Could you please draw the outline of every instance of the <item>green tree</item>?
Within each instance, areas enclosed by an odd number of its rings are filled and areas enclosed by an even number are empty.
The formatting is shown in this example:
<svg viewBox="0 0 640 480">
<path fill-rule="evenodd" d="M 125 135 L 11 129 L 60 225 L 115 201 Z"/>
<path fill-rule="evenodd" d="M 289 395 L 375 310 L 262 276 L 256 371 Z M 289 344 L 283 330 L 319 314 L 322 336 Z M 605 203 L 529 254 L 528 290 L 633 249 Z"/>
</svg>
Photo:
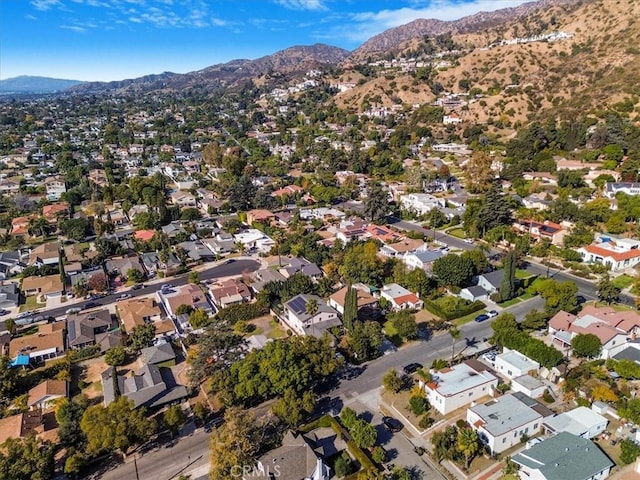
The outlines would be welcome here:
<svg viewBox="0 0 640 480">
<path fill-rule="evenodd" d="M 293 388 L 288 388 L 283 395 L 272 407 L 272 412 L 286 424 L 291 427 L 297 427 L 307 420 L 309 414 L 313 411 L 316 400 L 315 394 L 311 391 L 306 391 L 300 394 L 296 392 Z"/>
<path fill-rule="evenodd" d="M 397 393 L 404 387 L 404 382 L 402 378 L 398 373 L 396 369 L 392 368 L 385 373 L 382 379 L 382 384 L 384 388 L 393 392 Z"/>
<path fill-rule="evenodd" d="M 593 334 L 579 334 L 572 338 L 571 343 L 573 354 L 579 357 L 586 358 L 594 358 L 599 356 L 602 348 L 599 337 Z"/>
<path fill-rule="evenodd" d="M 344 407 L 341 411 L 339 415 L 341 421 L 345 428 L 349 430 L 353 427 L 358 419 L 356 412 L 352 409 L 348 407 Z"/>
<path fill-rule="evenodd" d="M 387 315 L 387 318 L 398 333 L 399 336 L 406 340 L 413 340 L 418 338 L 418 330 L 415 318 L 415 315 L 405 310 L 402 310 L 397 312 L 393 312 Z"/>
<path fill-rule="evenodd" d="M 105 363 L 111 366 L 120 366 L 124 365 L 126 358 L 126 352 L 123 346 L 117 346 L 111 348 L 106 351 L 105 356 Z"/>
<path fill-rule="evenodd" d="M 384 336 L 382 332 L 382 328 L 379 323 L 371 321 L 357 322 L 348 338 L 348 342 L 355 357 L 360 362 L 364 362 L 378 357 L 380 353 L 380 348 L 384 340 Z"/>
<path fill-rule="evenodd" d="M 189 361 L 191 368 L 189 372 L 190 379 L 193 384 L 198 385 L 206 378 L 212 376 L 221 369 L 226 371 L 228 365 L 234 364 L 244 356 L 246 349 L 246 341 L 243 336 L 236 333 L 228 323 L 218 322 L 205 328 L 205 332 L 198 337 L 198 347 L 194 356 L 189 357 Z"/>
<path fill-rule="evenodd" d="M 476 249 L 466 251 L 461 254 L 462 258 L 470 260 L 473 264 L 473 275 L 478 275 L 486 272 L 489 266 L 487 256 L 484 251 L 479 248 L 474 248 Z"/>
<path fill-rule="evenodd" d="M 140 325 L 133 328 L 132 332 L 129 333 L 128 340 L 128 344 L 134 351 L 139 352 L 144 348 L 151 346 L 156 335 L 156 326 L 152 323 L 145 323 L 144 325 Z"/>
<path fill-rule="evenodd" d="M 167 427 L 171 433 L 172 437 L 176 435 L 185 423 L 187 418 L 181 407 L 178 405 L 172 405 L 167 408 L 163 414 L 162 418 L 163 422 Z"/>
<path fill-rule="evenodd" d="M 474 265 L 471 259 L 453 254 L 449 254 L 434 261 L 432 269 L 433 273 L 443 285 L 461 286 L 468 282 L 472 276 L 474 271 Z"/>
<path fill-rule="evenodd" d="M 319 307 L 318 302 L 315 298 L 309 298 L 306 303 L 305 306 L 305 313 L 310 316 L 314 316 L 318 311 Z"/>
<path fill-rule="evenodd" d="M 457 442 L 457 449 L 464 455 L 465 461 L 465 470 L 469 469 L 470 462 L 480 449 L 479 439 L 476 431 L 470 428 L 461 428 L 458 433 Z"/>
<path fill-rule="evenodd" d="M 373 447 L 377 440 L 377 432 L 374 426 L 362 419 L 358 419 L 349 430 L 349 432 L 353 440 L 358 447 L 369 449 Z"/>
<path fill-rule="evenodd" d="M 621 289 L 614 284 L 608 274 L 605 274 L 602 278 L 597 285 L 597 295 L 599 300 L 605 302 L 609 305 L 619 300 Z"/>
<path fill-rule="evenodd" d="M 633 463 L 640 454 L 640 447 L 631 439 L 628 438 L 623 440 L 620 444 L 621 452 L 620 459 L 623 465 L 627 465 Z"/>
<path fill-rule="evenodd" d="M 357 320 L 358 313 L 357 302 L 357 290 L 353 288 L 351 284 L 348 284 L 344 303 L 343 325 L 348 332 L 352 332 L 354 324 Z"/>
<path fill-rule="evenodd" d="M 538 283 L 534 291 L 540 294 L 545 300 L 545 311 L 550 317 L 561 310 L 574 314 L 578 307 L 577 298 L 578 288 L 576 284 L 570 281 L 558 282 L 552 279 L 545 279 Z"/>
<path fill-rule="evenodd" d="M 367 196 L 364 202 L 364 208 L 363 213 L 369 220 L 376 223 L 382 221 L 388 213 L 390 209 L 389 206 L 389 196 L 387 192 L 379 183 L 373 181 L 367 182 Z"/>
<path fill-rule="evenodd" d="M 199 274 L 197 271 L 193 271 L 189 273 L 188 278 L 188 282 L 192 284 L 198 284 L 199 282 Z"/>
<path fill-rule="evenodd" d="M 126 274 L 126 278 L 131 281 L 138 283 L 145 281 L 145 277 L 144 273 L 139 270 L 134 268 L 131 268 L 127 270 Z"/>
<path fill-rule="evenodd" d="M 429 226 L 433 229 L 437 229 L 449 223 L 449 221 L 445 214 L 437 208 L 434 208 L 429 211 L 427 215 L 427 219 Z"/>
<path fill-rule="evenodd" d="M 189 316 L 189 322 L 193 328 L 198 329 L 202 328 L 210 324 L 212 320 L 204 309 L 200 308 L 192 311 Z"/>
<path fill-rule="evenodd" d="M 184 304 L 180 304 L 176 309 L 175 314 L 178 315 L 187 315 L 191 314 L 194 310 L 192 306 Z"/>
<path fill-rule="evenodd" d="M 547 326 L 549 318 L 546 313 L 536 310 L 532 310 L 525 315 L 525 319 L 521 322 L 521 327 L 527 330 L 539 330 Z"/>
<path fill-rule="evenodd" d="M 353 467 L 351 459 L 347 453 L 345 452 L 338 457 L 335 462 L 334 467 L 335 473 L 338 478 L 343 478 L 349 475 L 353 471 Z"/>
<path fill-rule="evenodd" d="M 133 446 L 144 442 L 150 438 L 154 431 L 154 422 L 148 418 L 145 408 L 133 409 L 133 402 L 122 395 L 106 407 L 99 405 L 90 406 L 84 413 L 80 423 L 81 428 L 87 439 L 87 445 L 86 452 L 90 455 L 95 455 L 116 450 L 125 453 Z"/>
<path fill-rule="evenodd" d="M 426 398 L 422 395 L 412 395 L 409 399 L 409 408 L 414 415 L 419 416 L 425 413 L 429 409 L 429 404 Z"/>
<path fill-rule="evenodd" d="M 234 407 L 226 410 L 224 417 L 225 423 L 213 431 L 210 438 L 210 456 L 211 464 L 209 476 L 210 480 L 217 480 L 225 478 L 232 478 L 232 474 L 237 471 L 238 467 L 247 466 L 253 466 L 261 444 L 261 430 L 255 423 L 255 419 L 252 413 L 246 410 Z"/>
<path fill-rule="evenodd" d="M 448 332 L 451 338 L 452 342 L 451 364 L 454 364 L 453 363 L 455 356 L 455 345 L 456 341 L 460 339 L 461 335 L 461 331 L 455 326 L 451 326 L 448 330 Z"/>
<path fill-rule="evenodd" d="M 82 450 L 86 442 L 86 438 L 80 427 L 80 422 L 89 402 L 83 394 L 71 400 L 66 399 L 60 403 L 56 411 L 55 416 L 59 426 L 58 431 L 58 438 L 61 445 L 67 448 L 76 448 Z"/>
<path fill-rule="evenodd" d="M 0 479 L 13 480 L 49 480 L 54 478 L 54 456 L 55 452 L 54 445 L 47 441 L 41 441 L 34 435 L 30 435 L 23 439 L 19 439 L 9 438 L 3 445 L 3 450 L 0 454 Z"/>
<path fill-rule="evenodd" d="M 515 284 L 516 280 L 515 276 L 516 268 L 516 254 L 514 250 L 510 250 L 505 257 L 503 272 L 503 276 L 500 288 L 500 297 L 503 302 L 512 299 L 516 293 Z"/>
<path fill-rule="evenodd" d="M 490 340 L 492 344 L 502 347 L 508 344 L 510 338 L 519 333 L 519 327 L 514 315 L 509 313 L 502 313 L 492 322 L 491 327 L 494 332 Z"/>
<path fill-rule="evenodd" d="M 374 241 L 369 241 L 362 243 L 357 243 L 352 246 L 348 246 L 344 254 L 343 261 L 338 270 L 339 274 L 349 282 L 355 283 L 360 282 L 371 285 L 380 285 L 384 272 L 383 264 L 378 255 L 378 247 Z"/>
</svg>

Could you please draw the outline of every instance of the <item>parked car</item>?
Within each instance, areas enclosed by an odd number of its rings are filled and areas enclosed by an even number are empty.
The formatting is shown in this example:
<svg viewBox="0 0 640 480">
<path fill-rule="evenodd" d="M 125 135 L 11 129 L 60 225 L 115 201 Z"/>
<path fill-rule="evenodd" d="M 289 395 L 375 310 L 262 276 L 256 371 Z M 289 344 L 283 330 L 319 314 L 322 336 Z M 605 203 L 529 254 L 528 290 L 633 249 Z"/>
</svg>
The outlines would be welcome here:
<svg viewBox="0 0 640 480">
<path fill-rule="evenodd" d="M 4 316 L 9 314 L 10 312 L 10 311 L 2 309 L 1 311 L 0 309 L 0 316 Z"/>
<path fill-rule="evenodd" d="M 395 433 L 400 432 L 403 428 L 403 424 L 398 420 L 392 417 L 386 416 L 382 419 L 383 424 L 392 432 Z"/>
<path fill-rule="evenodd" d="M 79 313 L 81 310 L 81 308 L 77 307 L 74 307 L 67 309 L 65 312 L 66 315 L 69 315 Z"/>
<path fill-rule="evenodd" d="M 130 288 L 133 290 L 137 290 L 142 288 L 146 285 L 142 284 L 135 284 Z"/>
<path fill-rule="evenodd" d="M 471 238 L 466 238 L 462 240 L 464 241 L 464 242 L 468 244 L 473 244 L 473 239 Z"/>
<path fill-rule="evenodd" d="M 96 302 L 88 302 L 81 308 L 84 310 L 85 310 L 98 307 L 101 306 Z"/>
<path fill-rule="evenodd" d="M 405 374 L 409 375 L 424 367 L 420 363 L 414 362 L 409 364 L 408 364 L 403 367 L 403 370 Z"/>
<path fill-rule="evenodd" d="M 488 318 L 493 318 L 498 316 L 498 312 L 496 310 L 492 310 L 488 312 L 487 311 Z"/>
<path fill-rule="evenodd" d="M 127 293 L 123 293 L 116 299 L 117 301 L 127 299 L 132 298 L 132 295 Z"/>
<path fill-rule="evenodd" d="M 485 314 L 481 314 L 477 316 L 476 315 L 475 322 L 482 322 L 490 318 L 489 315 Z"/>
</svg>

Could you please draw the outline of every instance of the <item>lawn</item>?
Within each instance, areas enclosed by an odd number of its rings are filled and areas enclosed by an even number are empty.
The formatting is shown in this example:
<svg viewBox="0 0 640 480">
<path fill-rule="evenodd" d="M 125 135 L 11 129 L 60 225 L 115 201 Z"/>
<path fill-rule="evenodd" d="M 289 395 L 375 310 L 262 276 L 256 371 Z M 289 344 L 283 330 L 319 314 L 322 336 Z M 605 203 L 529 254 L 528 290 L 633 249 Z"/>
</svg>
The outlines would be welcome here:
<svg viewBox="0 0 640 480">
<path fill-rule="evenodd" d="M 397 330 L 394 326 L 391 321 L 385 322 L 383 327 L 386 337 L 397 347 L 401 346 L 403 343 L 402 339 L 399 335 Z"/>
<path fill-rule="evenodd" d="M 465 231 L 461 228 L 456 228 L 449 230 L 446 232 L 447 234 L 458 238 L 463 239 L 467 238 L 467 235 Z"/>
<path fill-rule="evenodd" d="M 515 275 L 516 279 L 520 279 L 520 280 L 528 278 L 534 275 L 526 271 L 527 270 L 516 269 Z"/>
<path fill-rule="evenodd" d="M 623 290 L 627 288 L 633 284 L 635 280 L 635 278 L 626 274 L 624 274 L 612 279 L 612 283 L 617 287 Z"/>
<path fill-rule="evenodd" d="M 517 297 L 501 303 L 498 303 L 498 305 L 504 308 L 506 308 L 514 305 L 521 302 L 519 301 L 521 301 L 519 297 Z"/>
<path fill-rule="evenodd" d="M 269 323 L 270 331 L 266 333 L 266 337 L 272 339 L 282 338 L 287 336 L 285 332 L 276 321 L 272 320 Z"/>
<path fill-rule="evenodd" d="M 37 296 L 33 295 L 35 296 L 30 296 L 26 297 L 25 302 L 24 304 L 20 306 L 20 312 L 22 312 L 29 311 L 46 307 L 46 303 L 38 303 L 37 300 Z"/>
</svg>

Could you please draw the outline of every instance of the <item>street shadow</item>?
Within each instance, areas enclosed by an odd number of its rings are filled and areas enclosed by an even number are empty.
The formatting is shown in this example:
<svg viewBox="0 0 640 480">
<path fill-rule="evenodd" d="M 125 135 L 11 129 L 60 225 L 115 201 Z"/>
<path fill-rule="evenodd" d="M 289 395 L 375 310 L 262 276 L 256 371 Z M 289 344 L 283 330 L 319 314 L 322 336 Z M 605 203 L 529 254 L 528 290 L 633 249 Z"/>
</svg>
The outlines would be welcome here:
<svg viewBox="0 0 640 480">
<path fill-rule="evenodd" d="M 383 424 L 375 425 L 375 427 L 377 434 L 377 443 L 383 446 L 387 444 L 391 441 L 393 435 Z"/>
<path fill-rule="evenodd" d="M 368 411 L 366 411 L 359 414 L 360 419 L 361 418 L 368 423 L 371 423 L 373 419 L 373 413 Z"/>
<path fill-rule="evenodd" d="M 314 411 L 314 416 L 320 417 L 327 414 L 330 415 L 335 416 L 339 414 L 343 407 L 343 402 L 341 398 L 337 397 L 330 397 L 326 396 L 319 399 L 316 403 Z"/>
</svg>

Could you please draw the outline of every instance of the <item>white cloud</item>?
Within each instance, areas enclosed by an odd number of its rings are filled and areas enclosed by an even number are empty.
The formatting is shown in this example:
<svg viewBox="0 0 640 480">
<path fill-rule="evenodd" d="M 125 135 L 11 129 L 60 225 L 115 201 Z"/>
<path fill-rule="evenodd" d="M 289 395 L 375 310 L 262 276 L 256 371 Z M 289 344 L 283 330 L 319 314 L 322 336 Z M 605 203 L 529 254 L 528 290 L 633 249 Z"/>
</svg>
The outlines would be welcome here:
<svg viewBox="0 0 640 480">
<path fill-rule="evenodd" d="M 420 7 L 417 2 L 412 2 L 416 6 L 356 13 L 350 15 L 350 21 L 338 27 L 334 27 L 330 32 L 324 32 L 323 37 L 328 38 L 338 36 L 353 42 L 362 42 L 388 29 L 409 23 L 417 19 L 437 19 L 447 21 L 454 20 L 483 11 L 493 11 L 505 8 L 518 6 L 527 0 L 475 0 L 469 1 L 437 0 L 424 7 Z"/>
<path fill-rule="evenodd" d="M 36 18 L 35 16 L 30 14 L 26 14 L 25 17 L 26 19 L 31 20 L 35 20 L 33 21 L 37 20 L 37 16 Z"/>
<path fill-rule="evenodd" d="M 38 10 L 44 11 L 49 10 L 54 7 L 57 7 L 62 5 L 60 0 L 32 0 L 31 4 Z"/>
<path fill-rule="evenodd" d="M 278 4 L 286 8 L 298 10 L 323 10 L 326 8 L 324 5 L 322 0 L 273 0 Z"/>
<path fill-rule="evenodd" d="M 75 32 L 82 33 L 86 32 L 86 28 L 78 25 L 61 25 L 60 28 L 70 30 Z"/>
</svg>

